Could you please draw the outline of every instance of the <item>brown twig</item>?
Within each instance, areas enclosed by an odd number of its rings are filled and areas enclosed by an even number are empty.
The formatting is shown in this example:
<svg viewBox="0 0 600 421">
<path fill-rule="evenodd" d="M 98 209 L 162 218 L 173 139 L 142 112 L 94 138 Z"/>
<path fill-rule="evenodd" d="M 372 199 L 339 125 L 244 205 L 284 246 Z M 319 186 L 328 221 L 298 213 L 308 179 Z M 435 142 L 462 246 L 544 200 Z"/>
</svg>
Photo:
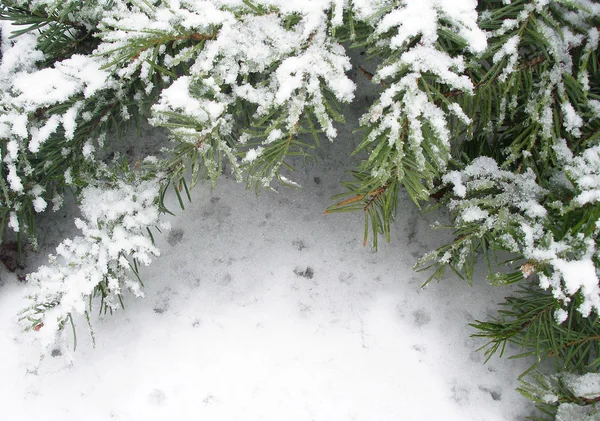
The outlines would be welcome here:
<svg viewBox="0 0 600 421">
<path fill-rule="evenodd" d="M 363 211 L 367 212 L 374 202 L 388 189 L 389 185 L 389 184 L 379 188 L 368 194 L 368 196 L 371 196 L 371 198 L 365 206 Z"/>
<path fill-rule="evenodd" d="M 385 185 L 365 194 L 361 194 L 351 198 L 345 200 L 335 204 L 331 208 L 338 208 L 343 207 L 348 205 L 362 200 L 366 198 L 366 197 L 370 197 L 369 201 L 366 204 L 363 209 L 366 213 L 371 206 L 387 189 L 390 185 Z M 324 213 L 324 215 L 328 215 L 331 213 L 328 208 Z"/>
<path fill-rule="evenodd" d="M 366 195 L 367 194 L 360 194 L 362 195 L 358 195 L 352 198 L 347 199 L 334 205 L 336 207 L 340 207 L 345 206 L 352 203 L 362 200 Z M 325 214 L 327 214 L 330 212 L 328 211 L 327 210 Z"/>
<path fill-rule="evenodd" d="M 359 72 L 363 74 L 369 81 L 372 81 L 374 74 L 366 70 L 362 67 L 359 67 Z M 388 86 L 385 82 L 381 81 L 379 84 L 383 87 L 387 87 Z"/>
<path fill-rule="evenodd" d="M 359 72 L 363 74 L 370 82 L 374 76 L 374 75 L 366 70 L 362 67 L 359 67 Z"/>
<path fill-rule="evenodd" d="M 580 339 L 578 339 L 567 343 L 561 348 L 566 348 L 583 343 L 591 341 L 600 341 L 600 335 L 596 335 L 591 337 Z M 548 354 L 549 356 L 553 356 L 556 354 L 553 349 Z"/>
</svg>

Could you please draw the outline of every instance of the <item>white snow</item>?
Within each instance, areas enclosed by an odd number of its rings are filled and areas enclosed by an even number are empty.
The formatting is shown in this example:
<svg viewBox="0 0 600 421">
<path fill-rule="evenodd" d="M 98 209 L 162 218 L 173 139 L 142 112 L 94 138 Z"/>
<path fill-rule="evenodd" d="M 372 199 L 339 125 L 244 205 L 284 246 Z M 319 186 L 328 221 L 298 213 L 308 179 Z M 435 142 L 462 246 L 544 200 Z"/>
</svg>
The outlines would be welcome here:
<svg viewBox="0 0 600 421">
<path fill-rule="evenodd" d="M 568 312 L 565 310 L 561 308 L 556 310 L 555 309 L 554 316 L 556 323 L 560 324 L 566 321 L 568 317 Z"/>
<path fill-rule="evenodd" d="M 6 76 L 21 71 L 31 71 L 35 69 L 35 63 L 44 59 L 44 54 L 36 49 L 37 43 L 37 36 L 31 32 L 23 35 L 15 39 L 9 39 L 13 31 L 21 29 L 19 26 L 13 25 L 8 21 L 3 21 L 0 21 L 0 30 L 2 38 L 0 45 L 2 49 L 2 59 L 0 65 L 0 78 L 1 82 L 5 82 Z"/>
<path fill-rule="evenodd" d="M 597 373 L 590 373 L 579 375 L 572 373 L 563 373 L 554 376 L 562 379 L 566 388 L 572 392 L 575 396 L 590 400 L 597 399 L 600 395 L 600 375 Z M 574 403 L 564 402 L 559 404 L 556 419 L 558 421 L 596 421 L 598 418 L 598 404 L 584 405 L 579 405 Z M 552 402 L 557 402 L 557 398 L 553 397 Z"/>
<path fill-rule="evenodd" d="M 516 68 L 518 57 L 518 50 L 520 39 L 518 35 L 514 35 L 506 41 L 502 48 L 495 53 L 493 57 L 493 62 L 496 63 L 503 59 L 504 57 L 508 57 L 508 61 L 499 78 L 501 81 L 505 81 L 510 74 L 516 70 Z"/>
<path fill-rule="evenodd" d="M 600 146 L 595 146 L 589 147 L 579 156 L 574 157 L 567 145 L 565 140 L 561 139 L 556 145 L 555 149 L 564 166 L 567 173 L 573 180 L 575 184 L 581 192 L 573 199 L 573 203 L 579 206 L 600 201 Z"/>
<path fill-rule="evenodd" d="M 600 118 L 600 101 L 596 100 L 590 100 L 589 99 L 588 104 L 593 114 L 593 118 Z"/>
<path fill-rule="evenodd" d="M 183 112 L 197 119 L 202 123 L 210 123 L 219 118 L 224 111 L 224 106 L 218 102 L 206 100 L 202 102 L 192 97 L 189 92 L 191 80 L 190 76 L 181 76 L 168 88 L 162 91 L 161 96 L 161 101 L 153 107 L 155 112 L 163 112 L 168 111 L 179 112 Z"/>
<path fill-rule="evenodd" d="M 103 64 L 101 60 L 87 56 L 75 55 L 70 58 L 56 64 L 54 68 L 46 68 L 34 72 L 18 74 L 13 82 L 13 86 L 19 93 L 15 101 L 29 111 L 34 111 L 39 107 L 48 106 L 56 103 L 65 101 L 75 94 L 83 92 L 87 99 L 99 90 L 106 87 L 108 73 L 99 69 Z"/>
<path fill-rule="evenodd" d="M 467 41 L 470 50 L 474 52 L 480 52 L 484 50 L 487 44 L 486 36 L 477 25 L 477 15 L 475 8 L 478 3 L 474 0 L 406 0 L 401 6 L 384 16 L 377 28 L 377 33 L 384 33 L 397 26 L 397 33 L 392 39 L 391 44 L 392 48 L 398 48 L 402 46 L 410 39 L 418 35 L 423 37 L 423 44 L 432 45 L 437 39 L 438 19 L 443 18 L 448 20 L 458 33 L 462 37 Z"/>
<path fill-rule="evenodd" d="M 573 392 L 575 396 L 582 397 L 589 399 L 594 399 L 600 396 L 600 373 L 588 373 L 581 376 L 565 374 L 563 378 L 567 387 Z"/>
<path fill-rule="evenodd" d="M 78 347 L 75 352 L 63 347 L 39 362 L 39 347 L 30 341 L 44 331 L 21 334 L 15 313 L 28 303 L 21 298 L 28 288 L 3 271 L 4 286 L 0 288 L 0 345 L 3 352 L 0 367 L 1 414 L 12 421 L 28 421 L 40 418 L 50 421 L 100 420 L 115 419 L 135 421 L 206 419 L 215 420 L 376 420 L 516 421 L 531 410 L 529 402 L 515 391 L 517 374 L 526 368 L 526 361 L 495 360 L 483 365 L 483 355 L 475 351 L 483 342 L 470 338 L 467 323 L 484 316 L 507 292 L 481 283 L 471 288 L 463 281 L 448 279 L 423 291 L 420 286 L 426 276 L 412 272 L 413 253 L 420 253 L 438 243 L 423 217 L 404 199 L 392 244 L 375 253 L 362 246 L 362 214 L 320 217 L 338 183 L 314 184 L 313 177 L 342 177 L 341 167 L 332 174 L 324 172 L 330 160 L 300 176 L 306 190 L 283 190 L 256 196 L 231 180 L 222 180 L 211 194 L 207 187 L 194 190 L 194 204 L 171 220 L 173 231 L 157 238 L 162 257 L 142 273 L 146 298 L 140 300 L 126 295 L 126 310 L 104 317 L 91 316 L 97 347 L 92 348 L 84 317 L 76 317 Z M 406 242 L 409 232 L 416 232 L 416 242 Z M 68 325 L 64 334 L 71 341 Z"/>
<path fill-rule="evenodd" d="M 20 178 L 17 174 L 17 170 L 15 165 L 11 163 L 7 164 L 7 166 L 9 172 L 7 178 L 10 188 L 15 192 L 22 192 L 23 190 L 23 186 L 22 182 Z"/>
<path fill-rule="evenodd" d="M 297 188 L 301 188 L 302 186 L 294 181 L 284 176 L 280 176 L 281 181 L 286 185 Z"/>
<path fill-rule="evenodd" d="M 47 205 L 47 203 L 44 199 L 40 197 L 36 197 L 33 202 L 34 209 L 37 213 L 41 213 L 42 212 L 46 209 Z"/>
<path fill-rule="evenodd" d="M 9 216 L 8 226 L 13 229 L 14 232 L 18 232 L 20 231 L 20 227 L 19 223 L 18 218 L 15 212 L 11 212 Z"/>
<path fill-rule="evenodd" d="M 156 181 L 141 181 L 131 185 L 121 182 L 113 186 L 88 186 L 81 193 L 81 209 L 84 219 L 76 218 L 75 224 L 82 234 L 62 241 L 56 248 L 55 254 L 50 256 L 50 265 L 42 265 L 38 270 L 27 275 L 27 282 L 32 285 L 30 293 L 35 302 L 21 315 L 28 320 L 35 320 L 35 325 L 44 327 L 40 333 L 42 346 L 49 347 L 55 339 L 59 326 L 75 314 L 85 314 L 89 299 L 101 281 L 106 280 L 108 285 L 114 285 L 115 289 L 104 287 L 105 297 L 103 301 L 112 311 L 118 304 L 118 296 L 124 287 L 129 287 L 133 293 L 141 296 L 135 275 L 129 272 L 132 263 L 125 256 L 135 259 L 141 264 L 148 265 L 159 252 L 147 235 L 147 227 L 160 226 L 158 219 L 159 214 L 155 199 L 159 193 Z M 34 201 L 35 211 L 40 212 L 45 209 L 47 203 L 38 197 Z"/>
<path fill-rule="evenodd" d="M 570 102 L 564 102 L 561 106 L 562 111 L 564 119 L 563 124 L 567 132 L 571 133 L 573 136 L 578 137 L 581 135 L 581 131 L 579 130 L 584 124 L 582 117 L 576 112 L 574 108 Z"/>
<path fill-rule="evenodd" d="M 451 183 L 455 195 L 461 198 L 466 197 L 467 189 L 464 185 L 462 180 L 462 176 L 460 171 L 450 171 L 444 175 L 442 179 L 444 183 L 448 184 Z"/>
<path fill-rule="evenodd" d="M 40 147 L 56 130 L 60 122 L 60 117 L 57 115 L 52 115 L 47 121 L 44 126 L 38 129 L 33 129 L 31 139 L 29 143 L 28 147 L 31 152 L 38 152 Z"/>
<path fill-rule="evenodd" d="M 461 211 L 460 218 L 465 222 L 473 222 L 481 220 L 485 220 L 489 216 L 488 212 L 476 206 L 471 206 Z"/>
<path fill-rule="evenodd" d="M 556 416 L 556 421 L 596 421 L 598 412 L 597 411 L 596 405 L 579 405 L 572 403 L 565 402 L 560 404 Z"/>
<path fill-rule="evenodd" d="M 243 162 L 250 163 L 251 163 L 259 157 L 262 153 L 264 149 L 265 148 L 259 147 L 248 150 L 248 151 L 243 159 Z"/>
</svg>

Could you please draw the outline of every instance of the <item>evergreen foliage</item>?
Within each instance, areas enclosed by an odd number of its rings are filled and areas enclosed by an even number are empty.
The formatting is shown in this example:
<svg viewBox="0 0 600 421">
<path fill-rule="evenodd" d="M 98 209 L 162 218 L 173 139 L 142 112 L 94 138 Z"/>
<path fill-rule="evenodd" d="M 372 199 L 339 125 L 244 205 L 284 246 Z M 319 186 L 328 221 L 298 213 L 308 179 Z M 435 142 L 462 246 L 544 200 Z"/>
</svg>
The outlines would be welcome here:
<svg viewBox="0 0 600 421">
<path fill-rule="evenodd" d="M 77 222 L 83 236 L 64 240 L 50 264 L 27 277 L 40 288 L 23 317 L 50 343 L 75 312 L 88 314 L 97 295 L 101 312 L 121 307 L 124 289 L 142 295 L 136 269 L 159 253 L 152 242 L 152 229 L 159 226 L 165 192 L 172 186 L 183 208 L 184 196 L 202 179 L 217 183 L 225 168 L 253 188 L 270 188 L 275 182 L 295 186 L 285 175 L 293 156 L 309 159 L 323 137 L 333 140 L 337 135 L 334 123 L 343 123 L 339 105 L 352 102 L 355 85 L 345 74 L 351 67 L 345 48 L 365 48 L 377 66 L 371 80 L 380 87 L 379 97 L 361 119 L 362 141 L 354 152 L 363 158 L 340 198 L 326 213 L 362 210 L 366 217 L 365 244 L 370 234 L 376 248 L 379 234 L 389 239 L 401 189 L 405 189 L 417 206 L 445 206 L 452 216 L 450 225 L 455 240 L 422 257 L 416 268 L 433 270 L 430 279 L 440 279 L 447 268 L 471 281 L 476 260 L 488 261 L 488 281 L 497 284 L 520 283 L 523 293 L 505 300 L 495 319 L 473 323 L 478 336 L 490 339 L 485 354 L 503 353 L 508 342 L 537 358 L 521 391 L 539 404 L 547 419 L 597 419 L 600 388 L 597 375 L 600 364 L 600 301 L 598 239 L 600 211 L 600 4 L 591 0 L 324 0 L 302 1 L 266 0 L 92 0 L 1 0 L 0 123 L 0 232 L 8 227 L 35 246 L 35 220 L 50 204 L 59 209 L 65 193 L 80 200 L 83 218 Z M 169 131 L 174 147 L 131 165 L 121 160 L 109 163 L 101 158 L 115 150 L 108 139 L 142 118 Z M 551 362 L 556 374 L 540 374 L 541 362 Z M 596 392 L 582 389 L 589 383 L 598 386 Z"/>
</svg>

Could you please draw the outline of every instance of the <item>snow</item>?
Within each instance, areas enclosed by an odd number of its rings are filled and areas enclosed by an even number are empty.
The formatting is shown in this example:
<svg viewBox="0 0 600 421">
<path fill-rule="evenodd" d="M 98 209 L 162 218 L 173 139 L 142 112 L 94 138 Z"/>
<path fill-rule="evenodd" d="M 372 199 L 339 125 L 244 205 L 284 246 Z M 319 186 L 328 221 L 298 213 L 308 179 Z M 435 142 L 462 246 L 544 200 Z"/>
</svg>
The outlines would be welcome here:
<svg viewBox="0 0 600 421">
<path fill-rule="evenodd" d="M 457 171 L 450 171 L 443 176 L 442 181 L 447 184 L 452 184 L 453 191 L 456 196 L 460 198 L 465 198 L 467 193 L 467 189 L 463 184 L 461 172 Z"/>
<path fill-rule="evenodd" d="M 556 416 L 556 421 L 596 421 L 597 419 L 598 409 L 597 404 L 581 406 L 574 403 L 563 403 L 559 405 L 559 407 Z"/>
<path fill-rule="evenodd" d="M 31 71 L 35 69 L 35 63 L 44 59 L 44 54 L 36 49 L 37 37 L 32 33 L 25 34 L 15 39 L 9 39 L 13 31 L 21 28 L 12 24 L 8 21 L 0 21 L 0 30 L 2 38 L 0 45 L 2 52 L 0 67 L 0 80 L 5 79 L 6 75 L 12 74 L 19 71 Z"/>
<path fill-rule="evenodd" d="M 525 258 L 546 264 L 553 270 L 550 276 L 540 273 L 540 286 L 544 289 L 551 288 L 554 296 L 565 303 L 569 302 L 575 293 L 581 293 L 581 302 L 577 309 L 584 317 L 588 317 L 592 311 L 600 312 L 600 289 L 598 276 L 592 258 L 596 250 L 595 242 L 589 238 L 585 239 L 581 236 L 574 238 L 567 235 L 560 241 L 555 241 L 551 233 L 547 233 L 541 225 L 528 226 L 525 222 L 520 228 L 524 235 L 523 254 Z M 562 318 L 562 313 L 558 312 L 557 318 Z"/>
<path fill-rule="evenodd" d="M 38 152 L 40 147 L 56 130 L 60 122 L 60 117 L 57 115 L 52 115 L 43 126 L 39 129 L 33 129 L 30 141 L 28 147 L 31 152 Z"/>
<path fill-rule="evenodd" d="M 33 201 L 34 210 L 38 213 L 42 212 L 46 209 L 47 205 L 47 203 L 44 199 L 40 197 L 36 197 Z"/>
<path fill-rule="evenodd" d="M 9 183 L 10 188 L 15 192 L 22 192 L 23 190 L 23 186 L 22 182 L 20 178 L 17 174 L 17 170 L 15 165 L 11 163 L 10 162 L 7 166 L 9 173 L 8 171 L 7 179 Z"/>
<path fill-rule="evenodd" d="M 588 104 L 593 114 L 593 118 L 600 118 L 600 101 L 596 100 L 589 100 Z"/>
<path fill-rule="evenodd" d="M 22 317 L 37 326 L 43 327 L 40 332 L 42 346 L 48 348 L 53 344 L 60 326 L 76 314 L 85 314 L 89 298 L 97 293 L 98 283 L 108 281 L 103 287 L 104 297 L 103 302 L 111 311 L 115 309 L 119 300 L 117 296 L 126 286 L 136 295 L 140 296 L 138 281 L 130 271 L 130 266 L 138 264 L 125 259 L 126 255 L 143 265 L 147 265 L 160 253 L 146 233 L 147 227 L 164 226 L 158 222 L 159 210 L 155 200 L 158 194 L 158 183 L 153 180 L 126 184 L 121 181 L 112 186 L 89 186 L 82 191 L 80 208 L 84 219 L 76 218 L 75 225 L 82 235 L 64 239 L 56 248 L 56 252 L 49 257 L 50 265 L 42 265 L 38 270 L 27 275 L 27 280 L 31 287 L 30 295 L 34 302 L 22 313 Z M 38 197 L 33 203 L 38 213 L 45 209 L 47 203 Z"/>
<path fill-rule="evenodd" d="M 63 115 L 61 119 L 63 126 L 65 130 L 65 134 L 64 135 L 67 140 L 71 140 L 74 138 L 74 134 L 76 127 L 76 118 L 79 112 L 83 105 L 83 101 L 78 101 L 68 110 Z"/>
<path fill-rule="evenodd" d="M 598 285 L 599 280 L 596 274 L 596 268 L 590 257 L 586 259 L 570 261 L 559 259 L 553 265 L 562 272 L 566 291 L 568 294 L 572 295 L 581 288 L 583 289 L 585 299 L 590 299 L 595 295 L 597 296 L 600 292 Z M 600 307 L 596 303 L 596 308 L 600 308 Z M 589 293 L 591 292 L 595 293 L 593 295 Z M 590 294 L 592 297 L 587 298 Z"/>
<path fill-rule="evenodd" d="M 564 373 L 554 376 L 563 381 L 564 386 L 575 396 L 591 400 L 597 399 L 600 395 L 600 375 L 597 373 L 590 373 L 579 375 L 571 373 Z M 556 418 L 557 421 L 596 421 L 598 418 L 598 403 L 593 403 L 582 406 L 575 403 L 563 402 L 558 406 L 558 410 Z M 557 397 L 553 397 L 552 402 L 557 402 Z"/>
<path fill-rule="evenodd" d="M 264 149 L 265 148 L 259 147 L 248 150 L 248 151 L 243 159 L 243 162 L 250 163 L 251 163 L 259 157 L 262 153 Z"/>
<path fill-rule="evenodd" d="M 565 310 L 561 308 L 556 310 L 555 309 L 554 316 L 556 323 L 560 324 L 564 322 L 568 319 L 568 312 Z"/>
<path fill-rule="evenodd" d="M 461 121 L 466 125 L 470 125 L 472 123 L 472 119 L 468 116 L 466 115 L 458 103 L 451 103 L 448 107 L 449 110 Z"/>
<path fill-rule="evenodd" d="M 460 218 L 465 222 L 472 222 L 486 219 L 490 216 L 488 212 L 476 206 L 471 206 L 461 211 Z"/>
<path fill-rule="evenodd" d="M 288 178 L 284 176 L 280 176 L 280 178 L 283 184 L 289 186 L 297 188 L 301 188 L 302 186 L 294 181 L 289 179 Z"/>
<path fill-rule="evenodd" d="M 390 0 L 352 0 L 352 7 L 353 11 L 359 19 L 367 21 L 371 19 L 372 20 L 374 19 L 374 15 L 388 5 L 388 8 L 393 2 Z"/>
<path fill-rule="evenodd" d="M 516 70 L 516 68 L 518 57 L 518 48 L 520 41 L 519 35 L 514 35 L 508 39 L 501 49 L 496 52 L 493 57 L 493 62 L 497 63 L 503 59 L 508 56 L 508 60 L 507 64 L 503 70 L 501 74 L 498 79 L 504 82 L 510 74 Z"/>
<path fill-rule="evenodd" d="M 63 348 L 39 362 L 37 345 L 31 342 L 36 333 L 22 334 L 15 322 L 16 312 L 27 304 L 21 297 L 27 288 L 5 272 L 6 283 L 0 290 L 0 344 L 4 357 L 0 363 L 2 413 L 8 420 L 27 421 L 40 417 L 52 421 L 119 419 L 133 421 L 204 419 L 217 420 L 332 420 L 393 420 L 504 421 L 517 420 L 530 411 L 530 404 L 514 390 L 516 375 L 526 367 L 525 361 L 494 360 L 483 366 L 483 355 L 475 351 L 483 342 L 470 338 L 466 323 L 485 316 L 507 291 L 480 284 L 472 288 L 458 279 L 448 279 L 423 291 L 420 286 L 426 276 L 412 273 L 413 256 L 437 243 L 427 223 L 405 199 L 392 244 L 374 253 L 362 246 L 362 215 L 320 216 L 343 173 L 340 169 L 328 174 L 326 168 L 338 159 L 339 153 L 332 153 L 328 159 L 297 176 L 307 188 L 303 191 L 283 189 L 257 197 L 232 180 L 223 179 L 212 193 L 206 187 L 194 190 L 194 204 L 171 219 L 172 233 L 156 237 L 163 256 L 143 272 L 145 299 L 126 298 L 126 310 L 104 317 L 92 317 L 97 348 L 92 348 L 84 318 L 75 318 L 79 345 L 75 352 Z"/>
<path fill-rule="evenodd" d="M 477 25 L 477 15 L 475 8 L 478 3 L 474 0 L 409 0 L 402 3 L 400 7 L 390 12 L 382 19 L 377 28 L 377 33 L 385 33 L 394 27 L 398 28 L 397 33 L 391 40 L 391 48 L 400 48 L 411 39 L 419 35 L 423 37 L 422 43 L 429 46 L 437 41 L 438 19 L 447 19 L 459 35 L 466 40 L 472 52 L 480 52 L 484 50 L 487 44 L 486 36 Z"/>
<path fill-rule="evenodd" d="M 39 107 L 48 106 L 60 102 L 64 102 L 74 95 L 82 92 L 87 99 L 100 89 L 105 88 L 109 74 L 99 68 L 103 65 L 101 60 L 92 57 L 75 55 L 70 58 L 56 64 L 54 68 L 46 68 L 34 72 L 18 74 L 13 82 L 14 89 L 19 92 L 14 101 L 30 111 L 34 111 Z"/>
<path fill-rule="evenodd" d="M 568 388 L 573 392 L 575 396 L 584 397 L 588 399 L 594 399 L 600 396 L 600 374 L 596 373 L 588 373 L 580 376 L 567 374 L 563 377 Z"/>
<path fill-rule="evenodd" d="M 464 70 L 464 60 L 462 56 L 454 58 L 449 58 L 447 54 L 434 48 L 427 46 L 419 46 L 414 48 L 403 54 L 398 62 L 399 68 L 410 65 L 415 72 L 424 73 L 430 72 L 439 76 L 441 82 L 460 90 L 471 92 L 473 87 L 470 79 L 466 76 L 459 76 L 453 70 L 461 72 Z M 379 71 L 379 77 L 383 78 L 388 77 L 387 68 L 384 68 Z"/>
<path fill-rule="evenodd" d="M 570 102 L 566 102 L 561 105 L 564 119 L 563 125 L 567 131 L 576 137 L 581 136 L 581 131 L 579 130 L 584 124 L 583 120 L 579 114 L 575 110 Z"/>
<path fill-rule="evenodd" d="M 579 156 L 574 157 L 563 138 L 557 144 L 555 148 L 559 157 L 562 161 L 567 173 L 574 181 L 575 185 L 579 188 L 580 192 L 573 200 L 573 203 L 579 206 L 600 201 L 600 146 L 593 146 L 588 148 Z"/>
<path fill-rule="evenodd" d="M 20 231 L 20 227 L 18 218 L 15 212 L 11 212 L 9 216 L 8 226 L 12 228 L 14 232 L 18 232 Z"/>
<path fill-rule="evenodd" d="M 597 28 L 593 27 L 588 30 L 588 41 L 586 45 L 586 50 L 593 51 L 597 49 L 600 41 L 600 32 Z"/>
<path fill-rule="evenodd" d="M 162 91 L 161 96 L 161 102 L 153 107 L 155 112 L 165 112 L 171 110 L 174 112 L 180 112 L 185 113 L 195 118 L 201 123 L 211 122 L 219 118 L 224 111 L 224 106 L 218 102 L 206 100 L 202 102 L 190 96 L 189 92 L 191 80 L 189 76 L 181 76 L 168 88 Z"/>
<path fill-rule="evenodd" d="M 284 135 L 282 131 L 278 129 L 274 129 L 276 130 L 271 131 L 267 137 L 265 141 L 265 144 L 269 144 L 284 137 Z"/>
</svg>

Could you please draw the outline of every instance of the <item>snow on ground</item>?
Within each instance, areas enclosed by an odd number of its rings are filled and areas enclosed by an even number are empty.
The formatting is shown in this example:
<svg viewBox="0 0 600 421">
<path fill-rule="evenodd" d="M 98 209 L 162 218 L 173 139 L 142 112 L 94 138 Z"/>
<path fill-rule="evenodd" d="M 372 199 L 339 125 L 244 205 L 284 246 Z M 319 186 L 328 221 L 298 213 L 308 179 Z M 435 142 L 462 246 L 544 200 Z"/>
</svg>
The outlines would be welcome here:
<svg viewBox="0 0 600 421">
<path fill-rule="evenodd" d="M 391 245 L 383 244 L 377 254 L 362 246 L 362 214 L 321 215 L 332 193 L 338 190 L 337 180 L 327 175 L 326 160 L 302 174 L 303 190 L 282 190 L 257 196 L 227 178 L 211 193 L 207 187 L 195 189 L 193 205 L 171 220 L 173 230 L 157 240 L 163 256 L 143 273 L 147 296 L 143 301 L 128 297 L 126 310 L 94 321 L 97 348 L 91 347 L 84 320 L 77 320 L 78 348 L 70 359 L 66 352 L 38 363 L 38 349 L 15 323 L 15 315 L 25 304 L 21 297 L 26 288 L 6 272 L 2 274 L 5 284 L 0 290 L 0 348 L 4 357 L 0 361 L 0 412 L 6 420 L 238 420 L 521 420 L 530 409 L 526 400 L 514 391 L 516 377 L 525 367 L 524 362 L 504 360 L 482 364 L 483 355 L 475 351 L 483 342 L 470 338 L 467 323 L 486 317 L 507 291 L 478 283 L 472 288 L 463 281 L 450 278 L 421 290 L 425 275 L 411 271 L 416 257 L 438 243 L 437 234 L 428 229 L 434 215 L 420 216 L 409 201 L 404 199 Z"/>
<path fill-rule="evenodd" d="M 304 186 L 302 190 L 279 188 L 277 192 L 263 192 L 258 196 L 226 176 L 213 191 L 202 185 L 193 190 L 193 203 L 180 212 L 173 197 L 169 200 L 178 215 L 171 217 L 172 231 L 156 238 L 163 255 L 142 273 L 147 298 L 139 300 L 126 296 L 126 311 L 92 319 L 97 346 L 93 349 L 84 319 L 76 319 L 78 350 L 62 348 L 41 360 L 34 333 L 22 334 L 16 315 L 26 304 L 27 287 L 5 270 L 0 277 L 0 419 L 15 421 L 109 421 L 195 420 L 376 421 L 520 421 L 533 412 L 531 404 L 515 391 L 517 377 L 527 366 L 527 361 L 502 359 L 483 364 L 484 354 L 474 351 L 485 342 L 470 337 L 469 322 L 489 317 L 508 292 L 506 288 L 493 288 L 480 281 L 470 288 L 466 282 L 452 278 L 420 288 L 428 275 L 411 270 L 417 257 L 440 244 L 443 235 L 428 228 L 441 214 L 420 215 L 408 198 L 403 197 L 391 244 L 381 243 L 378 253 L 362 246 L 363 216 L 359 214 L 322 215 L 352 165 L 345 142 L 359 114 L 348 113 L 349 123 L 335 143 L 322 145 L 318 160 L 288 177 Z M 49 252 L 70 230 L 64 211 L 41 223 L 46 234 L 40 241 Z M 144 133 L 146 143 L 160 133 Z"/>
</svg>

